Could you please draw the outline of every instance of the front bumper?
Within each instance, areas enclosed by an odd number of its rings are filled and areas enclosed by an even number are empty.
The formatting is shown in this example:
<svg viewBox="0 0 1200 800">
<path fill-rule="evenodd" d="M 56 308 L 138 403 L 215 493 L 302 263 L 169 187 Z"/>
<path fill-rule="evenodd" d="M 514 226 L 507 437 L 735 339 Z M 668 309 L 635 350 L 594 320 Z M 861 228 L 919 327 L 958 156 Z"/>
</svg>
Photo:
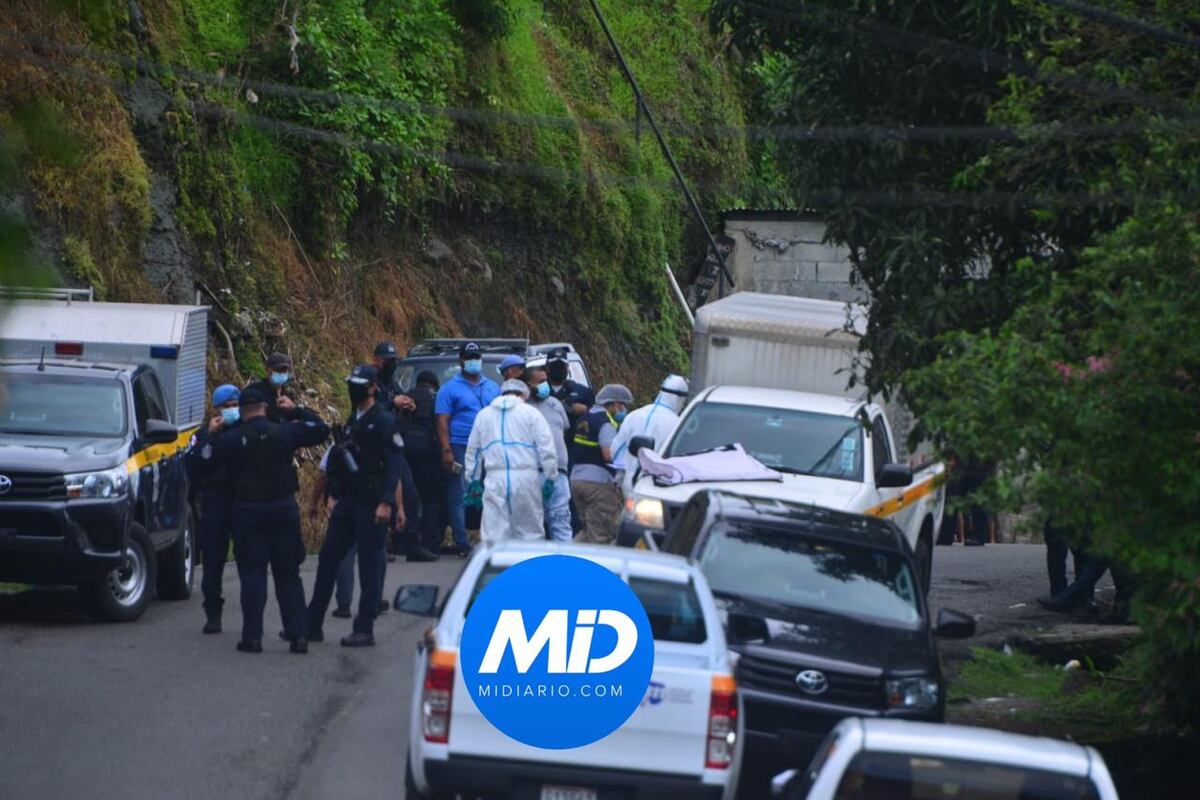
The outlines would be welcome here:
<svg viewBox="0 0 1200 800">
<path fill-rule="evenodd" d="M 745 760 L 756 769 L 772 769 L 801 768 L 808 764 L 827 735 L 845 717 L 879 717 L 920 721 L 941 722 L 944 717 L 944 706 L 918 711 L 907 709 L 882 709 L 814 702 L 790 697 L 783 697 L 767 692 L 740 686 L 745 712 Z"/>
<path fill-rule="evenodd" d="M 0 502 L 0 580 L 20 583 L 65 584 L 97 578 L 122 565 L 126 545 L 130 515 L 128 497 L 113 499 L 80 499 L 68 501 L 18 501 Z"/>
<path fill-rule="evenodd" d="M 475 757 L 452 756 L 446 760 L 426 760 L 423 765 L 426 779 L 433 790 L 446 793 L 479 794 L 516 800 L 539 800 L 542 786 L 547 784 L 596 788 L 600 800 L 718 800 L 725 791 L 725 786 L 701 783 L 698 777 L 678 776 L 590 767 L 507 761 Z"/>
</svg>

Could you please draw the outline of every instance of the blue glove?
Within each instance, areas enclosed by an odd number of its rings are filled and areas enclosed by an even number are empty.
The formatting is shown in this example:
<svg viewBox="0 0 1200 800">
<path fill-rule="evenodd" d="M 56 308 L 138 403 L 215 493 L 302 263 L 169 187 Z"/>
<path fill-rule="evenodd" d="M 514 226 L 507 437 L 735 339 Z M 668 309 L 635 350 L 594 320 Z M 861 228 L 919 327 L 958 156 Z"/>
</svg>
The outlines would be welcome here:
<svg viewBox="0 0 1200 800">
<path fill-rule="evenodd" d="M 473 480 L 468 485 L 464 502 L 464 507 L 473 507 L 482 508 L 483 483 L 478 480 Z"/>
<path fill-rule="evenodd" d="M 548 478 L 543 481 L 542 490 L 543 501 L 546 502 L 550 500 L 554 493 L 556 486 L 556 480 Z"/>
</svg>

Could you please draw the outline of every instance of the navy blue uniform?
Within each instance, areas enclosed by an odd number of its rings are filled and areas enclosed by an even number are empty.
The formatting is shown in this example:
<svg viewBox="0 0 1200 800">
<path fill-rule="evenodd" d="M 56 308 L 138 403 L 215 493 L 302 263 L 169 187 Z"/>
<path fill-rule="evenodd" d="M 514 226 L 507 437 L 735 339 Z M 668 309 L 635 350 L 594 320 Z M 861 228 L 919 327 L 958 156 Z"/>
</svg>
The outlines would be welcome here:
<svg viewBox="0 0 1200 800">
<path fill-rule="evenodd" d="M 234 485 L 235 499 L 232 511 L 234 548 L 241 585 L 241 601 L 243 616 L 242 641 L 261 641 L 263 629 L 263 614 L 266 601 L 268 564 L 273 576 L 285 632 L 289 636 L 302 636 L 305 630 L 303 585 L 299 575 L 299 567 L 305 557 L 296 495 L 298 480 L 293 462 L 294 450 L 320 444 L 329 436 L 329 427 L 313 412 L 298 407 L 289 422 L 278 424 L 261 417 L 246 421 L 236 429 L 218 435 L 211 444 L 201 448 L 201 458 L 229 471 Z"/>
<path fill-rule="evenodd" d="M 199 455 L 214 437 L 204 425 L 193 437 L 187 463 L 189 477 L 196 491 L 196 507 L 198 511 L 198 544 L 203 565 L 202 590 L 204 611 L 219 622 L 223 605 L 222 592 L 222 580 L 231 540 L 234 487 L 232 477 L 226 468 L 206 465 Z M 236 429 L 236 424 L 223 426 L 218 435 Z"/>
<path fill-rule="evenodd" d="M 346 426 L 358 472 L 352 473 L 346 470 L 338 452 L 331 453 L 327 464 L 331 493 L 336 499 L 320 554 L 316 581 L 308 611 L 308 638 L 314 638 L 323 633 L 323 624 L 340 565 L 352 547 L 357 549 L 361 588 L 358 612 L 353 621 L 353 632 L 373 635 L 373 623 L 378 614 L 386 561 L 384 553 L 388 525 L 375 523 L 375 510 L 381 503 L 394 507 L 395 490 L 403 470 L 402 439 L 396 428 L 395 418 L 387 407 L 377 402 L 360 417 L 352 416 Z"/>
</svg>

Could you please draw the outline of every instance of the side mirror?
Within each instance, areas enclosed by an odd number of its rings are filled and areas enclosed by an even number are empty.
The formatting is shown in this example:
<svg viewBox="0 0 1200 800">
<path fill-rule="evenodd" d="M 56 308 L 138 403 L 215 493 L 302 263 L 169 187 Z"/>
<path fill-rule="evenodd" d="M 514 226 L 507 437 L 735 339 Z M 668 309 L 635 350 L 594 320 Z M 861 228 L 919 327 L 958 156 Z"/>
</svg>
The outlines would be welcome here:
<svg viewBox="0 0 1200 800">
<path fill-rule="evenodd" d="M 942 608 L 938 614 L 934 634 L 939 637 L 952 639 L 961 638 L 968 638 L 974 635 L 976 631 L 976 620 L 970 615 L 951 609 Z"/>
<path fill-rule="evenodd" d="M 890 463 L 883 466 L 879 471 L 876 478 L 877 488 L 897 488 L 909 486 L 913 481 L 913 473 L 911 467 L 905 464 Z"/>
<path fill-rule="evenodd" d="M 169 444 L 175 442 L 179 435 L 178 427 L 162 420 L 151 419 L 146 421 L 145 432 L 141 438 L 143 443 L 151 445 Z"/>
<path fill-rule="evenodd" d="M 434 616 L 439 589 L 437 585 L 427 584 L 417 584 L 415 585 L 403 585 L 398 588 L 393 601 L 393 609 L 421 616 Z"/>
<path fill-rule="evenodd" d="M 767 642 L 769 638 L 769 630 L 766 622 L 762 617 L 736 612 L 730 612 L 727 617 L 726 626 L 730 642 Z"/>
<path fill-rule="evenodd" d="M 770 794 L 771 798 L 786 798 L 798 774 L 798 770 L 793 769 L 789 769 L 774 776 L 771 781 L 770 788 Z"/>
<path fill-rule="evenodd" d="M 644 448 L 653 450 L 656 443 L 654 437 L 642 436 L 635 436 L 631 438 L 628 446 L 628 450 L 631 455 L 636 457 L 639 451 Z"/>
</svg>

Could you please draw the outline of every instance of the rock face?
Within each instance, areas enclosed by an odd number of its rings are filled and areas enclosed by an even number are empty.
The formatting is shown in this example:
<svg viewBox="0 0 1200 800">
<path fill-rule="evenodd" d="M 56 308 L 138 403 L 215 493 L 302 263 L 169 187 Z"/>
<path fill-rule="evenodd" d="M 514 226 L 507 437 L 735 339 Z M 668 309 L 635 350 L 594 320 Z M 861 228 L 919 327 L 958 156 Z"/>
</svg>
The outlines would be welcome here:
<svg viewBox="0 0 1200 800">
<path fill-rule="evenodd" d="M 426 243 L 424 249 L 424 256 L 430 261 L 440 264 L 454 259 L 454 252 L 447 244 L 437 237 L 430 237 Z"/>
</svg>

